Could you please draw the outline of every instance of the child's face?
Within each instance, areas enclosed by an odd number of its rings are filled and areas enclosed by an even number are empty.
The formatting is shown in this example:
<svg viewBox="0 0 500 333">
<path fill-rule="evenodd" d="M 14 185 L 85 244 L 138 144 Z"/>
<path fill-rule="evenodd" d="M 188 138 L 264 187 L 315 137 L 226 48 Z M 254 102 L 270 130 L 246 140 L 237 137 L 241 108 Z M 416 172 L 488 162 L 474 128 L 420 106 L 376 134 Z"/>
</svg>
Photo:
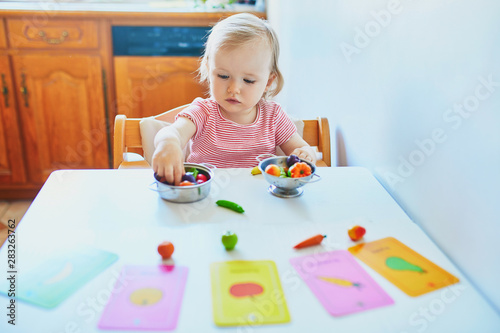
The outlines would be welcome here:
<svg viewBox="0 0 500 333">
<path fill-rule="evenodd" d="M 243 116 L 255 116 L 251 121 L 255 118 L 256 105 L 261 98 L 265 90 L 269 88 L 274 79 L 274 75 L 271 75 L 270 69 L 271 59 L 271 52 L 268 45 L 262 42 L 250 43 L 241 46 L 230 48 L 223 48 L 216 51 L 209 62 L 209 70 L 210 90 L 212 95 L 221 107 L 221 111 L 226 118 L 233 120 L 249 119 Z"/>
</svg>

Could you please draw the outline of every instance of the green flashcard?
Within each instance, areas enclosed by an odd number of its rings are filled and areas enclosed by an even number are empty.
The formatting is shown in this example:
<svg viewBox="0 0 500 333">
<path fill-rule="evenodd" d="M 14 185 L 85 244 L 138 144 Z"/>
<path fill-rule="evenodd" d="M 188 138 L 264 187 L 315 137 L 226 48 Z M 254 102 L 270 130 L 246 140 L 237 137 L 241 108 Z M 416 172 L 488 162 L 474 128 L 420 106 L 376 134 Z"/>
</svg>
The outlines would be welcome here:
<svg viewBox="0 0 500 333">
<path fill-rule="evenodd" d="M 95 277 L 117 260 L 118 256 L 112 253 L 97 249 L 90 248 L 72 251 L 53 257 L 30 270 L 22 271 L 17 274 L 18 279 L 16 298 L 46 308 L 53 308 L 57 306 L 86 283 Z M 0 287 L 0 293 L 7 294 L 9 288 L 7 284 L 3 283 Z"/>
</svg>

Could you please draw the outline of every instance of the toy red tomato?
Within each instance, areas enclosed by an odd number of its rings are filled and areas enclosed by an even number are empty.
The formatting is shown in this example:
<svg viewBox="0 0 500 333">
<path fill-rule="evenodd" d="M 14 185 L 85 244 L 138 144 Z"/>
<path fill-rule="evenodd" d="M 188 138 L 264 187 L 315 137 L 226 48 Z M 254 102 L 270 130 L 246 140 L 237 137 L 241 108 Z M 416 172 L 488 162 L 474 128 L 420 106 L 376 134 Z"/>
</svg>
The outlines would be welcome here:
<svg viewBox="0 0 500 333">
<path fill-rule="evenodd" d="M 199 184 L 207 181 L 208 179 L 206 175 L 199 173 L 198 174 L 196 178 L 196 182 Z"/>
<path fill-rule="evenodd" d="M 169 259 L 172 255 L 174 251 L 174 246 L 171 242 L 167 241 L 163 241 L 158 247 L 158 252 L 162 257 L 164 259 Z"/>
</svg>

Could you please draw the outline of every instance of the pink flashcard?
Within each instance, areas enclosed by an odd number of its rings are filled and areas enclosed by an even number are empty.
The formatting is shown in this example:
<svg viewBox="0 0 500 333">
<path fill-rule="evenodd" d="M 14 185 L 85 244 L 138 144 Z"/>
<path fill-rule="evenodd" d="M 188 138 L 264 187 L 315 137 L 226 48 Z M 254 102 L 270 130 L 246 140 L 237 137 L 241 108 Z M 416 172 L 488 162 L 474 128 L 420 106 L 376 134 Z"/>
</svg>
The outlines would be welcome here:
<svg viewBox="0 0 500 333">
<path fill-rule="evenodd" d="M 353 256 L 347 251 L 339 250 L 340 251 L 327 252 L 289 259 L 290 261 L 299 274 L 329 313 L 334 316 L 340 316 L 388 305 L 394 303 L 390 296 L 379 286 L 357 262 Z"/>
<path fill-rule="evenodd" d="M 176 328 L 188 272 L 188 267 L 165 265 L 156 266 L 124 266 L 120 276 L 116 283 L 110 299 L 101 317 L 98 327 L 102 329 L 145 330 L 172 330 Z"/>
</svg>

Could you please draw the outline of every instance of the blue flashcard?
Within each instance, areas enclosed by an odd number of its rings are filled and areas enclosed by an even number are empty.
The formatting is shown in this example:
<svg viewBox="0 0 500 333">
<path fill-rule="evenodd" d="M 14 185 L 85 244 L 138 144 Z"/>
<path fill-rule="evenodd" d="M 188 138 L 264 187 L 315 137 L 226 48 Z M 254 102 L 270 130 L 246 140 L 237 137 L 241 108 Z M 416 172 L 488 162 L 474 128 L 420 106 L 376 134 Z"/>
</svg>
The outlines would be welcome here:
<svg viewBox="0 0 500 333">
<path fill-rule="evenodd" d="M 104 270 L 117 260 L 118 256 L 112 253 L 97 249 L 90 248 L 67 252 L 63 254 L 53 257 L 30 270 L 18 272 L 18 279 L 16 298 L 46 308 L 54 308 L 62 302 L 77 290 Z M 6 294 L 9 288 L 7 284 L 3 283 L 0 287 L 0 293 Z"/>
</svg>

